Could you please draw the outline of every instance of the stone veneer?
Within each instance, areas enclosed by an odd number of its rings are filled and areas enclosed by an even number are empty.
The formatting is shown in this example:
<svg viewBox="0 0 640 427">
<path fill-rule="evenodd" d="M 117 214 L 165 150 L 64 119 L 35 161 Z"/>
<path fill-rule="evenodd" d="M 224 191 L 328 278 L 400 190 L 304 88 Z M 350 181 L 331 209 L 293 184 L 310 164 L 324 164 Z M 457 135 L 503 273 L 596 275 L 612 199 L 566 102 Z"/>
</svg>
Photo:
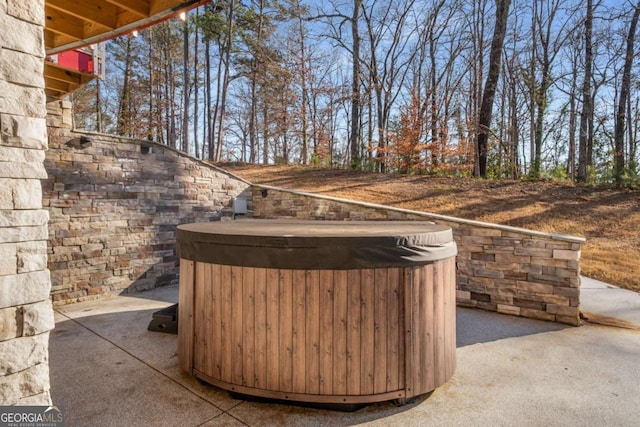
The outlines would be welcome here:
<svg viewBox="0 0 640 427">
<path fill-rule="evenodd" d="M 54 326 L 54 315 L 49 297 L 50 281 L 47 266 L 47 230 L 48 212 L 42 208 L 42 196 L 40 180 L 47 177 L 43 163 L 47 146 L 46 114 L 43 72 L 44 46 L 43 40 L 44 0 L 0 0 L 0 405 L 47 405 L 51 404 L 48 357 L 49 332 Z"/>
<path fill-rule="evenodd" d="M 44 204 L 50 213 L 49 234 L 49 266 L 51 273 L 53 302 L 59 304 L 94 299 L 111 294 L 144 290 L 159 286 L 177 284 L 179 272 L 175 241 L 177 224 L 216 220 L 232 216 L 233 199 L 248 191 L 249 184 L 223 171 L 166 146 L 150 142 L 70 130 L 70 102 L 49 104 L 49 148 L 45 163 L 50 178 L 43 182 Z M 79 138 L 90 138 L 90 146 L 82 149 Z"/>
<path fill-rule="evenodd" d="M 457 303 L 462 306 L 479 308 L 502 313 L 575 325 L 579 325 L 580 250 L 585 239 L 576 237 L 550 234 L 523 229 L 365 203 L 258 185 L 253 185 L 252 205 L 254 218 L 281 218 L 331 220 L 426 220 L 452 227 L 459 253 L 457 259 Z"/>
</svg>

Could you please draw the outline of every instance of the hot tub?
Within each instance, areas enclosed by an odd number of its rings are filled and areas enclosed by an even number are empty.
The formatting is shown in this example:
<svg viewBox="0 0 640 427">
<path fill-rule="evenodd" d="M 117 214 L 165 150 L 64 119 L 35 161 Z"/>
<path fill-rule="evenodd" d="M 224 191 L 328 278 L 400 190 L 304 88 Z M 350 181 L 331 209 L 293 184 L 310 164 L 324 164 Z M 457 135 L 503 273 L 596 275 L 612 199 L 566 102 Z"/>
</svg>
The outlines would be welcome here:
<svg viewBox="0 0 640 427">
<path fill-rule="evenodd" d="M 425 222 L 374 221 L 366 222 L 257 220 L 233 221 L 187 224 L 178 227 L 177 239 L 180 268 L 178 357 L 182 370 L 220 388 L 246 395 L 304 402 L 354 404 L 397 399 L 401 401 L 430 392 L 453 376 L 456 362 L 455 296 L 455 266 L 456 246 L 450 228 Z"/>
</svg>

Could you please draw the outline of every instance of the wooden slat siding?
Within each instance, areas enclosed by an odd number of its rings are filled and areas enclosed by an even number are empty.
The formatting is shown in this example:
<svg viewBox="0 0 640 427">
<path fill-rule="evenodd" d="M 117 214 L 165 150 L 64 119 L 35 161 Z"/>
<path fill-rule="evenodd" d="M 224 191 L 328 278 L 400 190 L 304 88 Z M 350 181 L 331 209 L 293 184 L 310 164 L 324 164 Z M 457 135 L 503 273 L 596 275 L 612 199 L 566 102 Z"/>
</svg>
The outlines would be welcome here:
<svg viewBox="0 0 640 427">
<path fill-rule="evenodd" d="M 280 380 L 279 391 L 292 392 L 293 388 L 292 382 L 293 358 L 292 350 L 293 346 L 293 334 L 292 327 L 293 294 L 292 285 L 293 275 L 292 270 L 282 269 L 279 272 L 279 283 L 280 293 L 279 304 L 280 350 L 280 361 L 279 365 L 280 373 Z"/>
<path fill-rule="evenodd" d="M 426 334 L 427 326 L 427 320 L 425 315 L 427 310 L 426 302 L 425 281 L 425 270 L 417 267 L 414 271 L 414 279 L 412 305 L 414 323 L 413 328 L 414 332 L 413 336 L 414 340 L 414 373 L 415 377 L 414 384 L 414 394 L 421 394 L 427 391 L 425 386 L 427 374 L 427 369 L 425 365 L 425 361 L 427 353 L 427 346 L 428 338 Z"/>
<path fill-rule="evenodd" d="M 267 269 L 263 268 L 257 268 L 255 272 L 255 311 L 254 315 L 255 319 L 255 357 L 254 380 L 254 387 L 259 388 L 266 389 L 267 381 L 267 331 L 266 327 L 267 317 Z"/>
<path fill-rule="evenodd" d="M 231 317 L 229 320 L 232 326 L 232 362 L 233 366 L 232 373 L 232 382 L 236 384 L 243 384 L 243 362 L 244 358 L 243 349 L 243 321 L 244 317 L 243 308 L 243 277 L 246 267 L 231 266 L 232 277 L 231 284 L 232 304 Z"/>
<path fill-rule="evenodd" d="M 223 332 L 222 325 L 222 309 L 223 303 L 222 286 L 223 274 L 221 265 L 215 264 L 211 266 L 211 283 L 212 293 L 211 306 L 212 311 L 211 315 L 212 320 L 211 324 L 212 340 L 212 355 L 210 356 L 213 366 L 212 376 L 218 379 L 222 379 L 222 366 L 223 362 L 221 349 L 222 349 Z"/>
<path fill-rule="evenodd" d="M 407 267 L 403 269 L 403 280 L 402 284 L 403 300 L 403 311 L 404 317 L 403 328 L 403 340 L 405 344 L 404 351 L 404 378 L 406 394 L 407 398 L 415 395 L 413 388 L 414 386 L 414 357 L 413 304 L 413 297 L 414 267 Z"/>
<path fill-rule="evenodd" d="M 208 372 L 206 368 L 207 350 L 207 340 L 206 305 L 206 292 L 207 286 L 204 271 L 207 266 L 207 264 L 195 262 L 194 302 L 194 335 L 193 367 L 198 370 Z"/>
<path fill-rule="evenodd" d="M 387 295 L 386 313 L 382 313 L 382 316 L 387 319 L 387 358 L 386 381 L 386 391 L 392 391 L 399 390 L 399 368 L 400 364 L 399 353 L 399 345 L 403 327 L 399 313 L 399 309 L 401 304 L 399 288 L 400 272 L 399 268 L 389 268 L 387 271 L 387 285 L 386 289 Z"/>
<path fill-rule="evenodd" d="M 435 340 L 434 345 L 436 361 L 434 369 L 436 374 L 434 388 L 438 385 L 445 383 L 446 366 L 445 361 L 445 320 L 446 314 L 444 311 L 444 299 L 449 295 L 444 292 L 444 276 L 443 265 L 444 261 L 438 261 L 433 265 L 434 275 L 433 285 L 434 291 L 434 336 Z"/>
<path fill-rule="evenodd" d="M 333 311 L 334 299 L 333 270 L 319 270 L 319 307 L 321 307 L 319 321 L 320 319 L 319 356 L 320 356 L 319 377 L 320 385 L 319 390 L 320 394 L 333 394 Z"/>
<path fill-rule="evenodd" d="M 280 362 L 279 325 L 279 273 L 278 269 L 271 269 L 267 269 L 266 292 L 267 297 L 266 316 L 266 322 L 267 326 L 266 331 L 266 347 L 267 345 L 266 360 L 267 373 L 266 380 L 266 388 L 270 390 L 278 390 L 280 381 L 278 369 Z"/>
<path fill-rule="evenodd" d="M 345 270 L 336 270 L 333 277 L 334 285 L 333 295 L 334 299 L 333 312 L 333 394 L 338 395 L 347 395 L 347 328 L 348 316 L 347 312 L 348 302 L 348 296 L 347 273 Z"/>
<path fill-rule="evenodd" d="M 425 319 L 425 328 L 424 333 L 426 340 L 425 354 L 422 362 L 425 367 L 426 375 L 423 393 L 429 392 L 435 388 L 436 371 L 435 358 L 435 352 L 439 351 L 435 346 L 435 328 L 434 303 L 437 297 L 434 293 L 434 265 L 430 264 L 422 267 L 424 282 L 423 295 L 425 311 L 421 314 Z"/>
<path fill-rule="evenodd" d="M 320 288 L 319 281 L 319 270 L 309 270 L 305 272 L 306 318 L 306 365 L 307 369 L 306 374 L 306 384 L 305 389 L 307 394 L 319 394 L 320 390 L 320 357 L 319 353 L 320 327 L 319 292 Z"/>
<path fill-rule="evenodd" d="M 254 387 L 255 383 L 255 272 L 256 268 L 244 267 L 242 279 L 242 300 L 243 305 L 242 310 L 243 314 L 242 319 L 243 331 L 242 335 L 243 349 L 243 357 L 242 384 L 249 387 Z"/>
<path fill-rule="evenodd" d="M 199 304 L 204 307 L 204 313 L 202 325 L 198 325 L 203 329 L 203 335 L 206 347 L 204 352 L 203 369 L 205 369 L 208 374 L 213 374 L 214 370 L 213 353 L 214 355 L 213 342 L 214 337 L 213 312 L 213 290 L 212 275 L 213 265 L 205 263 L 197 263 L 198 265 L 202 265 L 203 283 L 205 284 L 204 295 L 204 303 Z"/>
<path fill-rule="evenodd" d="M 221 379 L 226 382 L 232 383 L 232 366 L 233 361 L 232 352 L 232 319 L 232 277 L 231 266 L 222 265 L 221 270 L 222 270 L 221 279 L 221 324 L 220 326 L 222 334 L 220 351 L 222 355 L 221 372 Z"/>
<path fill-rule="evenodd" d="M 182 370 L 191 374 L 193 369 L 194 321 L 193 312 L 194 308 L 194 262 L 192 261 L 181 259 L 180 264 L 179 289 L 179 321 L 178 326 L 179 330 L 178 343 L 179 364 Z"/>
<path fill-rule="evenodd" d="M 375 368 L 374 351 L 374 315 L 375 305 L 374 282 L 374 273 L 372 269 L 363 269 L 361 272 L 361 360 L 361 394 L 374 394 L 374 372 Z"/>
<path fill-rule="evenodd" d="M 387 295 L 388 284 L 387 269 L 378 268 L 374 270 L 374 352 L 374 394 L 383 393 L 387 391 L 387 378 L 389 366 L 387 357 L 388 333 L 388 326 L 389 320 L 387 314 L 387 308 L 388 304 Z"/>
<path fill-rule="evenodd" d="M 451 258 L 445 261 L 448 264 L 445 270 L 448 278 L 446 284 L 448 292 L 445 309 L 447 313 L 447 317 L 446 321 L 448 336 L 448 341 L 446 345 L 447 352 L 446 359 L 448 362 L 446 376 L 447 379 L 452 377 L 455 371 L 456 365 L 456 335 L 456 262 L 455 258 Z"/>
<path fill-rule="evenodd" d="M 347 270 L 348 311 L 347 316 L 348 323 L 347 336 L 347 395 L 361 395 L 361 386 L 360 381 L 361 375 L 360 371 L 361 353 L 360 333 L 361 325 L 361 298 L 360 294 L 361 290 L 361 283 L 360 272 L 357 270 Z"/>
<path fill-rule="evenodd" d="M 180 311 L 180 319 L 188 313 L 188 300 L 192 301 L 190 372 L 224 388 L 267 397 L 323 402 L 371 402 L 400 397 L 411 397 L 431 391 L 451 377 L 455 368 L 455 258 L 417 267 L 336 271 L 302 271 L 192 264 L 181 275 L 180 301 L 187 309 Z M 179 346 L 181 368 L 186 356 Z M 183 345 L 184 337 L 180 335 L 178 344 Z M 189 323 L 188 317 L 180 333 Z M 193 286 L 182 285 L 190 280 Z"/>
<path fill-rule="evenodd" d="M 306 302 L 305 290 L 306 276 L 304 271 L 300 270 L 293 270 L 293 312 L 292 323 L 293 329 L 292 352 L 292 365 L 293 370 L 292 375 L 292 382 L 293 392 L 298 393 L 305 393 L 306 387 Z"/>
</svg>

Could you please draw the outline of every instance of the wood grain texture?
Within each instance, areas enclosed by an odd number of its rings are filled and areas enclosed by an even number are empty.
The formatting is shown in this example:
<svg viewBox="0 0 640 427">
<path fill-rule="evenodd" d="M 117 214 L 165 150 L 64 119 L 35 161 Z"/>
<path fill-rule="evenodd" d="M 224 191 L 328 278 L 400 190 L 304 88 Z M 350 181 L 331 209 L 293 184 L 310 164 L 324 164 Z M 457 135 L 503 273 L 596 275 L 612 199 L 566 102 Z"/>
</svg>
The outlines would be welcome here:
<svg viewBox="0 0 640 427">
<path fill-rule="evenodd" d="M 353 402 L 371 402 L 399 398 L 407 398 L 429 392 L 448 380 L 455 370 L 455 258 L 417 267 L 352 270 L 292 270 L 229 266 L 184 262 L 180 293 L 181 306 L 180 319 L 186 319 L 180 330 L 179 351 L 181 367 L 218 386 L 252 395 L 303 401 L 344 403 Z"/>
</svg>

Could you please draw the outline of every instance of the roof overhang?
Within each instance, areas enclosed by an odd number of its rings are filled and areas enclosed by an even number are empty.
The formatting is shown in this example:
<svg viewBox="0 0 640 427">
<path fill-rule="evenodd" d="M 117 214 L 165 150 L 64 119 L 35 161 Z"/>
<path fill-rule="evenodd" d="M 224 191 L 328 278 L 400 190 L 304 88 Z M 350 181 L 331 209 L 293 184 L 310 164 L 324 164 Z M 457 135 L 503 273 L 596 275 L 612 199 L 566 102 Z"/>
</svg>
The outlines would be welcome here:
<svg viewBox="0 0 640 427">
<path fill-rule="evenodd" d="M 45 49 L 47 56 L 107 40 L 160 22 L 178 15 L 183 12 L 209 2 L 212 0 L 45 0 L 45 28 L 44 33 Z M 45 88 L 49 96 L 60 97 L 94 78 L 93 75 L 64 68 L 47 61 L 45 65 Z"/>
</svg>

